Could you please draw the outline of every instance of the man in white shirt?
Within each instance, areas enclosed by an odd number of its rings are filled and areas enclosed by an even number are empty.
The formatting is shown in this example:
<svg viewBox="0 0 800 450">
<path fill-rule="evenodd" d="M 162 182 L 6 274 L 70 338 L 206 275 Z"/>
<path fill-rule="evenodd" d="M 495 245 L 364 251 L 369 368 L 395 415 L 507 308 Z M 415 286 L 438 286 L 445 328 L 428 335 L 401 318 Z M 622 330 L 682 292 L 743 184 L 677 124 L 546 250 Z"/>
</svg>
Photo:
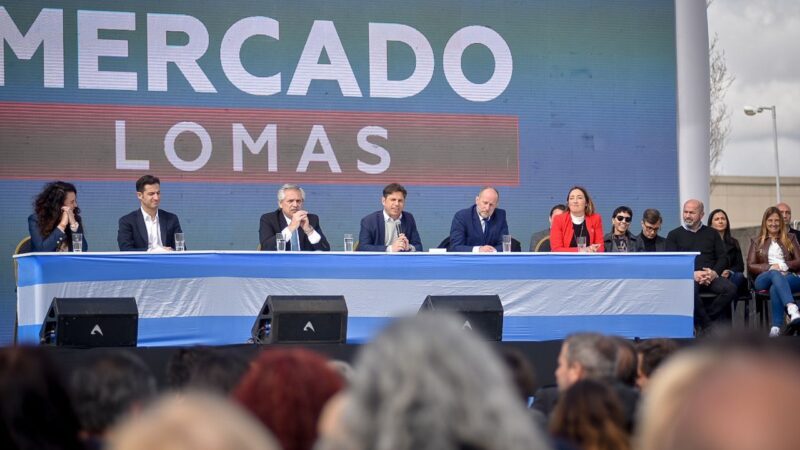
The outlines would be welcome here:
<svg viewBox="0 0 800 450">
<path fill-rule="evenodd" d="M 117 238 L 119 249 L 123 251 L 172 251 L 175 247 L 175 233 L 183 233 L 178 217 L 172 213 L 159 209 L 161 196 L 160 181 L 157 177 L 150 175 L 144 175 L 136 183 L 137 197 L 140 202 L 140 208 L 120 218 Z"/>
</svg>

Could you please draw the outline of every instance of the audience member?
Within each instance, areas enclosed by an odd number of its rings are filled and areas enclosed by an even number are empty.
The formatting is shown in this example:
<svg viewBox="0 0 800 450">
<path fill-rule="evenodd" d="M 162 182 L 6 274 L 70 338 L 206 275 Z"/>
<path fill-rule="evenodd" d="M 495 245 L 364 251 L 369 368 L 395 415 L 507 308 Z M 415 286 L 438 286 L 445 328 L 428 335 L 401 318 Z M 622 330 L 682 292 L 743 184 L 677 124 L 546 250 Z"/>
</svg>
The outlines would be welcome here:
<svg viewBox="0 0 800 450">
<path fill-rule="evenodd" d="M 515 348 L 509 347 L 501 347 L 500 354 L 512 378 L 513 383 L 519 396 L 526 407 L 529 407 L 537 389 L 537 384 L 535 371 L 533 365 L 527 357 L 520 351 Z M 547 418 L 541 411 L 534 409 L 528 410 L 535 423 L 539 425 L 543 431 L 547 429 Z"/>
<path fill-rule="evenodd" d="M 800 279 L 796 274 L 800 269 L 800 245 L 794 235 L 787 232 L 787 227 L 781 216 L 780 211 L 775 207 L 768 207 L 763 216 L 759 235 L 752 239 L 747 257 L 748 273 L 755 278 L 754 288 L 758 290 L 769 289 L 772 308 L 772 325 L 769 336 L 778 336 L 784 320 L 784 313 L 788 314 L 792 321 L 800 320 L 800 312 L 791 293 L 800 291 Z"/>
<path fill-rule="evenodd" d="M 72 233 L 83 233 L 82 250 L 87 251 L 88 247 L 77 201 L 77 189 L 73 184 L 60 181 L 56 181 L 47 184 L 34 200 L 34 213 L 28 217 L 28 225 L 32 252 L 56 252 L 73 251 Z"/>
<path fill-rule="evenodd" d="M 705 334 L 714 323 L 729 323 L 731 319 L 731 305 L 736 295 L 736 286 L 728 279 L 720 276 L 728 265 L 725 246 L 718 232 L 702 224 L 704 213 L 704 206 L 699 200 L 691 199 L 685 202 L 683 206 L 683 225 L 676 228 L 669 232 L 666 241 L 666 250 L 671 252 L 680 251 L 701 253 L 695 257 L 694 271 L 694 321 L 698 334 Z M 700 296 L 700 292 L 708 292 L 716 295 L 707 308 Z"/>
<path fill-rule="evenodd" d="M 622 383 L 632 388 L 636 387 L 637 371 L 637 353 L 636 348 L 630 340 L 620 337 L 612 337 L 617 345 L 617 355 L 615 367 L 615 378 Z"/>
<path fill-rule="evenodd" d="M 484 187 L 475 198 L 475 205 L 457 212 L 453 218 L 450 230 L 450 244 L 449 251 L 458 252 L 502 252 L 503 235 L 508 235 L 508 227 L 505 210 L 498 208 L 499 200 L 499 193 L 494 187 Z"/>
<path fill-rule="evenodd" d="M 565 440 L 583 450 L 625 450 L 630 449 L 629 436 L 625 429 L 625 419 L 622 407 L 614 391 L 607 384 L 591 379 L 584 379 L 576 382 L 563 392 L 550 421 L 550 432 L 558 440 Z"/>
<path fill-rule="evenodd" d="M 568 211 L 553 218 L 550 236 L 551 248 L 553 252 L 600 252 L 604 251 L 603 239 L 602 218 L 595 210 L 594 203 L 585 188 L 578 186 L 570 188 L 567 199 Z"/>
<path fill-rule="evenodd" d="M 549 223 L 549 227 L 545 230 L 541 230 L 532 234 L 529 249 L 530 252 L 551 252 L 550 231 L 554 216 L 565 212 L 567 208 L 564 204 L 557 204 L 551 208 L 548 219 Z"/>
<path fill-rule="evenodd" d="M 790 430 L 794 430 L 794 412 L 800 401 L 800 389 L 796 381 L 800 374 L 800 366 L 796 354 L 763 342 L 735 342 L 727 338 L 726 342 L 707 347 L 682 351 L 660 369 L 654 378 L 642 409 L 642 426 L 639 431 L 638 448 L 645 450 L 786 450 L 796 448 L 797 442 Z"/>
<path fill-rule="evenodd" d="M 281 235 L 284 239 L 286 244 L 286 250 L 293 251 L 330 251 L 330 246 L 321 228 L 318 216 L 310 213 L 303 209 L 305 198 L 305 192 L 300 186 L 293 184 L 284 184 L 278 191 L 277 195 L 279 208 L 275 211 L 263 214 L 260 219 L 259 238 L 261 250 L 276 250 L 277 235 Z"/>
<path fill-rule="evenodd" d="M 123 422 L 110 433 L 108 450 L 280 450 L 279 446 L 265 428 L 239 406 L 221 397 L 216 397 L 209 394 L 187 393 L 166 397 L 139 415 Z"/>
<path fill-rule="evenodd" d="M 744 272 L 744 263 L 741 248 L 738 240 L 733 237 L 730 230 L 730 223 L 726 212 L 721 209 L 715 209 L 709 216 L 707 225 L 717 231 L 722 239 L 726 250 L 727 266 L 720 275 L 725 278 L 729 279 L 737 288 L 740 292 L 746 286 Z"/>
<path fill-rule="evenodd" d="M 119 223 L 117 239 L 120 251 L 172 251 L 175 247 L 175 233 L 183 233 L 177 216 L 159 208 L 161 195 L 160 186 L 160 181 L 157 177 L 150 175 L 144 175 L 137 180 L 136 185 L 137 197 L 140 202 L 140 208 L 120 218 Z"/>
<path fill-rule="evenodd" d="M 782 202 L 776 205 L 779 210 L 786 226 L 788 233 L 794 235 L 796 239 L 800 242 L 800 230 L 794 229 L 792 226 L 792 213 L 791 208 L 786 202 Z"/>
<path fill-rule="evenodd" d="M 642 230 L 638 236 L 636 252 L 662 252 L 666 251 L 666 239 L 658 235 L 662 225 L 662 218 L 660 212 L 656 209 L 649 208 L 645 210 L 643 214 L 641 224 Z"/>
<path fill-rule="evenodd" d="M 677 343 L 670 339 L 650 339 L 639 342 L 636 347 L 637 351 L 637 373 L 636 384 L 640 391 L 644 391 L 657 368 L 673 354 L 678 350 Z"/>
<path fill-rule="evenodd" d="M 359 237 L 358 251 L 391 252 L 423 251 L 421 239 L 417 230 L 416 223 L 412 214 L 404 211 L 405 202 L 407 195 L 406 188 L 396 183 L 391 183 L 384 188 L 382 200 L 383 210 L 372 213 L 364 217 L 361 221 Z"/>
<path fill-rule="evenodd" d="M 200 346 L 179 349 L 172 355 L 167 365 L 167 376 L 168 382 L 172 389 L 179 390 L 208 390 L 221 395 L 228 395 L 236 387 L 249 366 L 249 361 L 243 356 L 231 352 L 221 351 L 213 348 Z"/>
<path fill-rule="evenodd" d="M 614 211 L 612 215 L 612 231 L 604 236 L 604 247 L 606 252 L 635 252 L 639 246 L 638 241 L 638 237 L 632 234 L 629 230 L 633 215 L 632 210 L 626 206 L 619 206 Z"/>
<path fill-rule="evenodd" d="M 89 448 L 102 448 L 106 431 L 125 415 L 136 413 L 147 402 L 156 395 L 156 380 L 149 368 L 140 358 L 129 352 L 116 352 L 102 355 L 89 363 L 78 367 L 72 374 L 70 386 L 71 394 L 82 428 L 82 436 Z"/>
<path fill-rule="evenodd" d="M 261 421 L 275 436 L 284 450 L 310 450 L 317 438 L 317 425 L 322 409 L 327 401 L 343 388 L 344 382 L 338 372 L 331 368 L 325 358 L 309 350 L 296 348 L 294 349 L 272 349 L 264 351 L 252 362 L 251 366 L 233 393 L 233 397 Z"/>
<path fill-rule="evenodd" d="M 0 448 L 26 450 L 71 450 L 84 448 L 79 436 L 80 424 L 67 391 L 54 366 L 46 355 L 41 349 L 24 347 L 0 347 L 0 417 Z"/>
<path fill-rule="evenodd" d="M 547 443 L 529 417 L 513 388 L 506 369 L 489 346 L 475 335 L 462 331 L 459 320 L 437 313 L 396 320 L 372 342 L 363 348 L 357 359 L 354 379 L 343 405 L 337 432 L 323 437 L 320 444 L 321 449 L 425 450 L 429 449 L 444 450 L 475 449 L 487 450 L 548 448 Z"/>
<path fill-rule="evenodd" d="M 585 379 L 592 379 L 607 383 L 615 392 L 623 408 L 626 427 L 629 431 L 633 428 L 634 416 L 638 401 L 638 392 L 623 383 L 616 378 L 619 345 L 614 338 L 595 333 L 579 333 L 568 336 L 563 343 L 558 359 L 558 366 L 555 373 L 558 391 L 562 393 L 577 381 Z M 550 416 L 558 400 L 553 401 L 553 395 L 543 395 L 541 399 L 538 393 L 533 407 L 538 409 L 546 415 Z"/>
<path fill-rule="evenodd" d="M 659 368 L 648 383 L 638 411 L 636 434 L 633 441 L 633 447 L 639 450 L 665 450 L 675 448 L 666 442 L 671 438 L 674 429 L 674 425 L 683 411 L 684 406 L 690 394 L 690 387 L 697 379 L 702 378 L 709 368 L 718 363 L 718 356 L 707 348 L 702 347 L 689 349 L 678 352 Z"/>
</svg>

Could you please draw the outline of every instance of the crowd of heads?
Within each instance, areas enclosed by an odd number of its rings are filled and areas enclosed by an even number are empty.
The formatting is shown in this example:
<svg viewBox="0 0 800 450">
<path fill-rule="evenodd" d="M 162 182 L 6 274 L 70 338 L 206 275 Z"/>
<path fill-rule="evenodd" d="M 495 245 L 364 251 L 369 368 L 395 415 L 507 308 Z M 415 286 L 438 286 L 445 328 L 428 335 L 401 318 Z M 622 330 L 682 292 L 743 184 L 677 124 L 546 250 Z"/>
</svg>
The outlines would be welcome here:
<svg viewBox="0 0 800 450">
<path fill-rule="evenodd" d="M 197 347 L 173 352 L 159 390 L 153 370 L 133 353 L 125 350 L 98 352 L 67 374 L 55 366 L 47 349 L 19 347 L 0 348 L 0 447 L 9 449 L 214 450 L 317 450 L 416 449 L 489 450 L 519 449 L 648 450 L 794 449 L 791 433 L 794 407 L 800 399 L 800 390 L 794 381 L 800 374 L 800 360 L 787 341 L 768 341 L 763 336 L 727 337 L 686 344 L 684 349 L 671 339 L 633 341 L 595 333 L 577 333 L 566 338 L 557 360 L 556 385 L 537 387 L 532 362 L 515 347 L 489 345 L 451 316 L 434 313 L 396 321 L 360 350 L 352 367 L 299 347 L 269 347 L 248 360 L 231 349 Z"/>
</svg>

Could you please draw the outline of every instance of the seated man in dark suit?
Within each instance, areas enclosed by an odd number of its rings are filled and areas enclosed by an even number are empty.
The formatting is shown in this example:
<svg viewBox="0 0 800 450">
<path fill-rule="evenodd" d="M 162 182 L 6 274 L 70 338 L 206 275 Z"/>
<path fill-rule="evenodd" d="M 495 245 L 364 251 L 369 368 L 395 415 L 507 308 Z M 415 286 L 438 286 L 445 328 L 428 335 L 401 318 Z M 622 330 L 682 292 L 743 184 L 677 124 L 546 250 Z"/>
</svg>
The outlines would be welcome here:
<svg viewBox="0 0 800 450">
<path fill-rule="evenodd" d="M 551 252 L 550 241 L 550 226 L 547 229 L 541 230 L 532 234 L 529 250 L 531 252 Z M 549 225 L 552 225 L 553 217 L 566 211 L 567 209 L 566 205 L 562 204 L 558 204 L 551 207 L 549 218 Z"/>
<path fill-rule="evenodd" d="M 175 233 L 183 233 L 178 217 L 173 214 L 158 208 L 160 201 L 160 179 L 151 175 L 145 175 L 138 179 L 136 183 L 137 196 L 141 204 L 140 208 L 120 218 L 117 238 L 119 249 L 123 251 L 172 251 L 175 247 Z"/>
<path fill-rule="evenodd" d="M 384 187 L 382 201 L 383 209 L 365 216 L 361 221 L 359 237 L 358 251 L 392 252 L 423 251 L 421 241 L 413 215 L 403 211 L 407 192 L 404 187 L 395 182 Z"/>
<path fill-rule="evenodd" d="M 656 209 L 649 208 L 644 211 L 641 223 L 642 230 L 638 237 L 635 252 L 664 252 L 666 249 L 666 239 L 658 235 L 662 225 L 662 218 L 660 212 Z"/>
<path fill-rule="evenodd" d="M 302 188 L 293 184 L 284 184 L 279 190 L 277 195 L 279 208 L 275 211 L 263 214 L 260 219 L 259 238 L 262 250 L 276 250 L 276 237 L 282 234 L 286 242 L 286 249 L 292 251 L 296 250 L 309 251 L 330 251 L 330 246 L 320 227 L 318 216 L 307 212 L 303 208 L 305 194 Z"/>
<path fill-rule="evenodd" d="M 503 235 L 508 235 L 508 228 L 505 211 L 496 207 L 499 201 L 499 194 L 494 187 L 484 187 L 475 198 L 475 205 L 457 212 L 452 221 L 450 232 L 450 244 L 449 251 L 458 252 L 501 252 Z"/>
</svg>

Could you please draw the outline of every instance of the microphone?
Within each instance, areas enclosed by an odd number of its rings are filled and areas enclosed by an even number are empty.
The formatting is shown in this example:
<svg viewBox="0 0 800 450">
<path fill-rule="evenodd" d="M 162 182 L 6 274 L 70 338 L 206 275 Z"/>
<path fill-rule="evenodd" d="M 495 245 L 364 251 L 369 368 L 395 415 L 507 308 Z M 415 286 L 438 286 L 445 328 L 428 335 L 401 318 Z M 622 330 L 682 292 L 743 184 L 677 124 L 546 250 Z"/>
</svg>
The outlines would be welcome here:
<svg viewBox="0 0 800 450">
<path fill-rule="evenodd" d="M 399 221 L 395 221 L 395 223 L 396 233 L 398 237 L 402 234 L 401 224 Z"/>
</svg>

